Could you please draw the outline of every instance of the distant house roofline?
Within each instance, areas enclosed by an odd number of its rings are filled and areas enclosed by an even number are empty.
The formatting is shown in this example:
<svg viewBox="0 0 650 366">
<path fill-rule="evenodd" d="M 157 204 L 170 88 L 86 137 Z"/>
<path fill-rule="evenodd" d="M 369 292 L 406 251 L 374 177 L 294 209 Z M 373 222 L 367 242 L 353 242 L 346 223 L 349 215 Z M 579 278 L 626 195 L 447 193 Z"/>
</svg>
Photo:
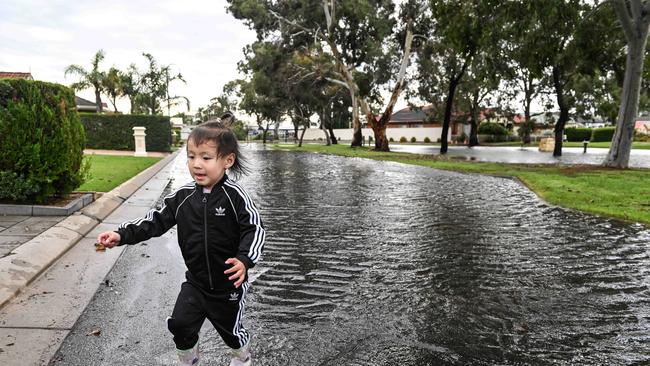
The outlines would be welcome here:
<svg viewBox="0 0 650 366">
<path fill-rule="evenodd" d="M 20 79 L 33 80 L 35 80 L 30 72 L 10 72 L 0 71 L 0 78 Z"/>
</svg>

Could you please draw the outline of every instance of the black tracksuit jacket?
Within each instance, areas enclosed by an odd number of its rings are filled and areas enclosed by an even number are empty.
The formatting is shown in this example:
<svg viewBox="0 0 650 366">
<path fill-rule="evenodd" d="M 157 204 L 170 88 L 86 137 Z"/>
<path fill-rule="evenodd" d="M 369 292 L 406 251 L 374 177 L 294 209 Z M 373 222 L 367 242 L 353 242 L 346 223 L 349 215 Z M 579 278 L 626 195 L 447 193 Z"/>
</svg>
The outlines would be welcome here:
<svg viewBox="0 0 650 366">
<path fill-rule="evenodd" d="M 145 217 L 121 224 L 117 232 L 121 237 L 119 245 L 136 243 L 162 235 L 176 224 L 179 245 L 187 268 L 186 277 L 189 282 L 208 292 L 215 293 L 231 292 L 234 288 L 234 282 L 223 272 L 232 266 L 224 262 L 229 258 L 236 257 L 249 269 L 255 265 L 261 256 L 265 239 L 265 231 L 258 211 L 250 197 L 243 188 L 225 175 L 212 189 L 210 193 L 203 193 L 203 187 L 193 182 L 181 187 L 164 198 L 162 208 L 149 211 Z"/>
</svg>

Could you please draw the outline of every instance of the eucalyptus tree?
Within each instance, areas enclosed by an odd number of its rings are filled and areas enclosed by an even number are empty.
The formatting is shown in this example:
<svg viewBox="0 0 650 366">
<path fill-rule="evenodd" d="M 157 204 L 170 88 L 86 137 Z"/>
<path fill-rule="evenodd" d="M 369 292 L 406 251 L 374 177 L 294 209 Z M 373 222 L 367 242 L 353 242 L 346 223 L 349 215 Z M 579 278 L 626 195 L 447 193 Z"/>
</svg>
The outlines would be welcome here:
<svg viewBox="0 0 650 366">
<path fill-rule="evenodd" d="M 66 77 L 69 75 L 75 75 L 80 78 L 78 82 L 71 84 L 71 88 L 74 90 L 81 90 L 92 87 L 94 89 L 97 114 L 103 111 L 101 98 L 101 94 L 103 90 L 103 81 L 105 77 L 105 73 L 99 70 L 99 64 L 105 57 L 104 51 L 99 49 L 93 57 L 91 64 L 92 68 L 88 71 L 79 65 L 73 64 L 66 67 L 64 72 Z"/>
<path fill-rule="evenodd" d="M 466 1 L 444 0 L 429 0 L 430 10 L 426 14 L 430 21 L 420 26 L 426 40 L 419 49 L 417 66 L 418 72 L 418 94 L 424 100 L 431 101 L 433 105 L 444 101 L 444 116 L 441 137 L 441 154 L 446 154 L 448 149 L 448 135 L 454 107 L 454 101 L 459 86 L 475 58 L 477 54 L 486 55 L 498 46 L 493 35 L 501 28 L 501 21 L 499 1 L 493 0 L 470 0 Z"/>
<path fill-rule="evenodd" d="M 637 116 L 648 33 L 650 28 L 650 1 L 634 0 L 610 0 L 623 30 L 627 43 L 627 54 L 624 79 L 621 98 L 621 104 L 618 115 L 616 131 L 613 137 L 610 149 L 604 164 L 609 167 L 624 168 L 628 167 L 630 153 L 633 137 L 635 120 Z"/>
<path fill-rule="evenodd" d="M 375 134 L 376 150 L 388 151 L 388 141 L 384 132 L 395 104 L 404 87 L 404 79 L 411 53 L 413 34 L 410 23 L 418 12 L 414 10 L 415 0 L 402 3 L 402 14 L 397 14 L 394 2 L 387 0 L 325 0 L 321 1 L 289 0 L 285 1 L 229 0 L 229 11 L 257 32 L 259 39 L 280 38 L 287 47 L 313 46 L 332 56 L 337 66 L 338 78 L 327 78 L 330 82 L 344 86 L 349 90 L 352 104 L 354 136 L 352 146 L 361 146 L 361 128 L 358 116 L 358 107 L 363 111 Z M 375 118 L 372 105 L 381 101 L 380 87 L 392 82 L 392 94 L 379 119 Z"/>
<path fill-rule="evenodd" d="M 280 43 L 258 41 L 245 47 L 245 60 L 238 63 L 238 69 L 248 77 L 237 81 L 237 95 L 239 99 L 239 108 L 252 115 L 256 116 L 258 125 L 262 128 L 265 123 L 263 141 L 266 142 L 266 135 L 271 124 L 278 126 L 282 117 L 287 111 L 289 101 L 284 90 L 283 84 L 287 82 L 283 76 L 283 68 L 291 53 Z"/>
</svg>

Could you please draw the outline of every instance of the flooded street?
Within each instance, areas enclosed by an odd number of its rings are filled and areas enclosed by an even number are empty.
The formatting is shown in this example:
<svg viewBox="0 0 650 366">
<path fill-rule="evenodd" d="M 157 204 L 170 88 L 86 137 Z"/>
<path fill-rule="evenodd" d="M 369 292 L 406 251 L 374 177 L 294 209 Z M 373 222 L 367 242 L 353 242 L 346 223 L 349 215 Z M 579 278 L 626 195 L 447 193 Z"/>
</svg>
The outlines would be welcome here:
<svg viewBox="0 0 650 366">
<path fill-rule="evenodd" d="M 247 303 L 245 323 L 253 335 L 254 365 L 486 365 L 500 364 L 539 365 L 629 365 L 650 363 L 650 230 L 640 225 L 626 224 L 548 206 L 514 180 L 442 171 L 402 164 L 302 153 L 245 149 L 253 173 L 240 180 L 259 207 L 268 233 L 263 261 L 251 271 L 252 287 Z M 173 305 L 184 271 L 174 231 L 143 246 L 129 247 L 109 276 L 113 287 L 100 290 L 57 355 L 66 364 L 85 364 L 91 357 L 98 364 L 174 364 L 173 344 L 163 323 Z M 226 348 L 207 322 L 200 339 L 205 365 L 227 364 Z M 177 158 L 173 188 L 188 182 L 183 153 Z M 86 335 L 90 326 L 101 326 L 107 340 L 90 341 Z"/>
<path fill-rule="evenodd" d="M 411 365 L 516 363 L 537 364 L 630 364 L 650 360 L 650 323 L 649 256 L 650 232 L 640 226 L 619 224 L 590 216 L 548 207 L 515 181 L 476 175 L 468 175 L 390 163 L 318 155 L 256 151 L 256 172 L 243 183 L 249 187 L 257 186 L 258 199 L 269 231 L 263 272 L 255 281 L 248 314 L 255 329 L 258 352 L 269 358 L 268 364 L 292 364 L 347 365 Z"/>
</svg>

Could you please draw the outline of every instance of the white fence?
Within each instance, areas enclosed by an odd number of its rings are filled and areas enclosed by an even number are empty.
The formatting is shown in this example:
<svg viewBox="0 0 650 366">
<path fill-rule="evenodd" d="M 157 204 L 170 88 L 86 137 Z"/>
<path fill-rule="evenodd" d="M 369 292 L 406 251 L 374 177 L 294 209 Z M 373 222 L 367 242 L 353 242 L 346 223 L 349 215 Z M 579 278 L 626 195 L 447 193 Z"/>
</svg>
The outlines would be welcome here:
<svg viewBox="0 0 650 366">
<path fill-rule="evenodd" d="M 431 142 L 436 142 L 441 138 L 442 128 L 434 127 L 425 127 L 421 128 L 386 128 L 387 139 L 392 138 L 395 142 L 399 142 L 401 137 L 405 138 L 410 142 L 412 137 L 416 138 L 417 142 L 423 142 L 426 136 L 429 138 Z M 309 128 L 305 133 L 304 140 L 311 141 L 323 139 L 325 138 L 324 132 L 319 129 Z M 352 141 L 353 129 L 333 129 L 336 138 L 345 141 Z M 362 128 L 362 134 L 366 139 L 369 135 L 374 138 L 373 130 L 368 128 Z M 448 134 L 448 141 L 451 141 L 451 128 Z M 302 131 L 298 131 L 299 135 Z"/>
</svg>

